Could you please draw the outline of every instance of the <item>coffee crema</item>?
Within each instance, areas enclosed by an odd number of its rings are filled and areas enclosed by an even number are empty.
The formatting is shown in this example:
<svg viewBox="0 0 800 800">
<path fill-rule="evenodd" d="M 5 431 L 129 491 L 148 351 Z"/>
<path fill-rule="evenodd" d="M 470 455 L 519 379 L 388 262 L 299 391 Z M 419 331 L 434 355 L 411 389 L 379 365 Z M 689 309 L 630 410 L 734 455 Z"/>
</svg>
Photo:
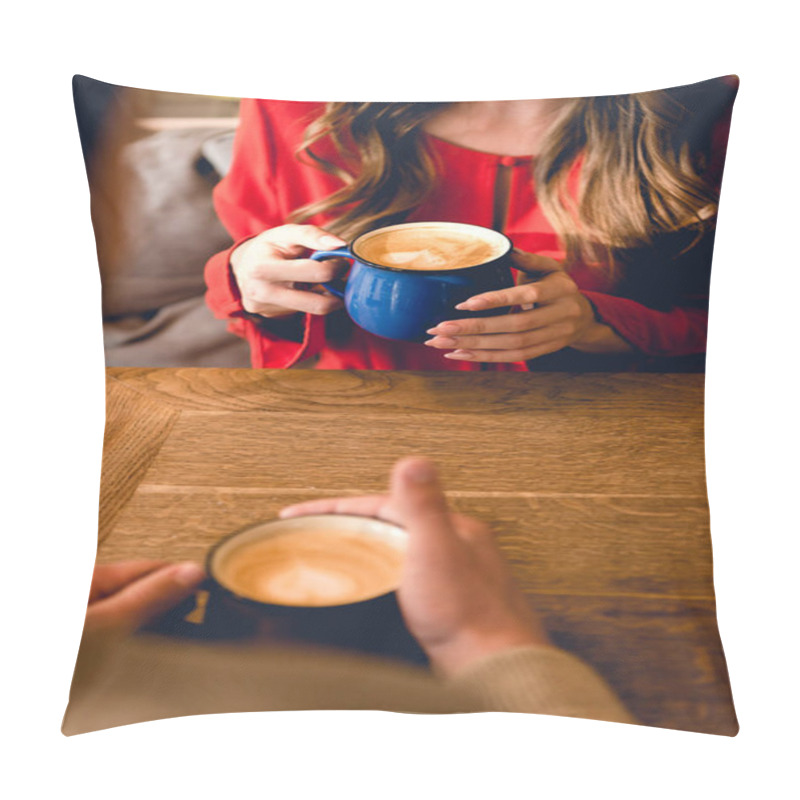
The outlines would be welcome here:
<svg viewBox="0 0 800 800">
<path fill-rule="evenodd" d="M 324 527 L 290 530 L 250 541 L 231 549 L 215 568 L 217 580 L 238 595 L 261 602 L 280 605 L 316 607 L 354 603 L 394 591 L 399 584 L 404 558 L 404 549 L 393 542 L 345 528 Z"/>
<path fill-rule="evenodd" d="M 470 225 L 439 223 L 410 223 L 378 230 L 360 237 L 354 245 L 355 255 L 371 263 L 392 268 L 417 271 L 439 271 L 468 268 L 493 261 L 506 253 L 509 248 L 507 240 L 497 232 Z"/>
</svg>

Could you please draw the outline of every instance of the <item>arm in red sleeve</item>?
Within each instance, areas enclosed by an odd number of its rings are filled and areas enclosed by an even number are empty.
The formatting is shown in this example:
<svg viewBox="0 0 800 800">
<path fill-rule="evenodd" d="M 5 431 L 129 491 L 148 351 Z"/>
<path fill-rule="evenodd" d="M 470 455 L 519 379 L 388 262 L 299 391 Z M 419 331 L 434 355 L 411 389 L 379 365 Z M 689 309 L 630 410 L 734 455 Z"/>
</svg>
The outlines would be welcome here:
<svg viewBox="0 0 800 800">
<path fill-rule="evenodd" d="M 653 357 L 677 357 L 703 354 L 706 350 L 709 284 L 715 234 L 712 229 L 690 247 L 695 235 L 691 230 L 672 234 L 657 241 L 653 246 L 637 252 L 622 268 L 624 276 L 613 295 L 595 291 L 583 291 L 584 296 L 593 304 L 597 317 L 642 354 Z"/>
<path fill-rule="evenodd" d="M 680 307 L 665 311 L 656 310 L 630 299 L 589 291 L 583 293 L 594 306 L 600 321 L 608 325 L 620 336 L 641 352 L 650 356 L 683 356 L 706 352 L 707 310 L 699 308 Z"/>
<path fill-rule="evenodd" d="M 212 257 L 205 266 L 206 302 L 216 317 L 228 320 L 228 329 L 234 334 L 246 339 L 250 345 L 253 367 L 290 367 L 303 357 L 309 356 L 312 343 L 318 349 L 324 335 L 324 320 L 303 315 L 297 342 L 286 338 L 286 321 L 255 320 L 244 310 L 240 293 L 230 265 L 232 251 L 246 240 L 268 229 L 285 223 L 284 216 L 272 184 L 276 174 L 276 159 L 270 127 L 263 104 L 257 100 L 243 99 L 240 106 L 240 123 L 235 136 L 233 158 L 230 170 L 214 190 L 214 204 L 218 216 L 235 241 L 235 245 Z"/>
<path fill-rule="evenodd" d="M 229 320 L 228 328 L 232 333 L 244 337 L 245 332 L 243 315 L 244 311 L 241 301 L 241 297 L 230 267 L 230 257 L 237 244 L 213 256 L 207 263 L 205 269 L 205 278 L 207 286 L 206 301 L 216 317 Z"/>
</svg>

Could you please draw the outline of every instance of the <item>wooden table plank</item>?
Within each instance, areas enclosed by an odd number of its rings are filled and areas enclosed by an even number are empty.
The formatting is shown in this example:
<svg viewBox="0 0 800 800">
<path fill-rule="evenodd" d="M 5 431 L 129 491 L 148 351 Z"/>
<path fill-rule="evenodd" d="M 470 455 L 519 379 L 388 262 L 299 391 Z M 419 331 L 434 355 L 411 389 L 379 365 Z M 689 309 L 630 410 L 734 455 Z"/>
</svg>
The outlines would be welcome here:
<svg viewBox="0 0 800 800">
<path fill-rule="evenodd" d="M 449 498 L 454 509 L 490 522 L 525 591 L 554 594 L 599 595 L 621 594 L 713 599 L 707 505 L 699 498 L 605 497 L 520 497 L 464 496 L 457 492 Z M 275 516 L 287 504 L 320 497 L 320 493 L 305 489 L 291 492 L 192 489 L 184 490 L 152 486 L 142 487 L 118 519 L 114 535 L 100 547 L 99 558 L 105 562 L 137 557 L 199 560 L 217 539 L 235 530 Z"/>
<path fill-rule="evenodd" d="M 156 484 L 244 487 L 290 487 L 300 485 L 339 490 L 355 488 L 366 491 L 382 490 L 392 464 L 401 456 L 426 455 L 437 459 L 447 482 L 464 490 L 496 490 L 516 492 L 687 494 L 703 495 L 705 488 L 702 421 L 675 414 L 646 416 L 633 423 L 630 418 L 577 409 L 495 416 L 491 414 L 441 415 L 383 412 L 379 419 L 367 415 L 366 410 L 356 407 L 315 415 L 285 411 L 278 416 L 259 412 L 226 415 L 183 411 L 143 481 Z"/>
<path fill-rule="evenodd" d="M 709 601 L 666 600 L 659 598 L 537 596 L 535 602 L 555 643 L 586 660 L 604 677 L 643 724 L 724 735 L 735 735 L 737 725 L 731 697 L 726 665 L 717 627 L 714 603 Z"/>
<path fill-rule="evenodd" d="M 433 412 L 437 415 L 475 413 L 494 416 L 517 412 L 559 413 L 581 408 L 590 409 L 606 418 L 611 415 L 641 417 L 671 412 L 684 416 L 703 411 L 704 376 L 699 374 L 609 373 L 584 374 L 554 373 L 425 373 L 382 371 L 259 370 L 210 368 L 196 369 L 109 368 L 110 379 L 177 410 L 235 413 L 266 412 L 280 414 L 285 412 L 326 413 L 335 409 L 350 411 L 357 407 L 370 415 L 380 415 L 383 411 L 400 413 Z"/>
<path fill-rule="evenodd" d="M 133 495 L 138 485 L 179 417 L 179 412 L 152 398 L 135 391 L 108 376 L 107 385 L 106 419 L 101 474 L 98 533 L 100 542 L 106 538 L 113 528 L 116 518 Z"/>
</svg>

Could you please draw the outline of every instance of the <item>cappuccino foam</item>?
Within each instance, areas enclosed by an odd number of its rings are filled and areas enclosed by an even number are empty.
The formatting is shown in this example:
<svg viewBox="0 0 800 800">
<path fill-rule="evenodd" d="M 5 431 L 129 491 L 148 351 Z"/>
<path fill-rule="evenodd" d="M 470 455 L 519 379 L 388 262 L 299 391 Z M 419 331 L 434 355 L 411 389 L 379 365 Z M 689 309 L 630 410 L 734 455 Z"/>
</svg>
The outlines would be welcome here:
<svg viewBox="0 0 800 800">
<path fill-rule="evenodd" d="M 503 255 L 507 248 L 506 240 L 492 237 L 490 230 L 484 236 L 465 228 L 429 225 L 416 225 L 412 223 L 407 226 L 398 226 L 369 234 L 357 242 L 356 255 L 374 264 L 408 270 L 435 271 L 467 268 L 489 262 Z"/>
<path fill-rule="evenodd" d="M 246 543 L 230 552 L 216 570 L 218 580 L 239 595 L 264 603 L 295 606 L 327 606 L 357 602 L 391 592 L 399 585 L 405 551 L 397 544 L 350 530 L 326 527 L 322 529 L 308 528 L 285 532 Z"/>
</svg>

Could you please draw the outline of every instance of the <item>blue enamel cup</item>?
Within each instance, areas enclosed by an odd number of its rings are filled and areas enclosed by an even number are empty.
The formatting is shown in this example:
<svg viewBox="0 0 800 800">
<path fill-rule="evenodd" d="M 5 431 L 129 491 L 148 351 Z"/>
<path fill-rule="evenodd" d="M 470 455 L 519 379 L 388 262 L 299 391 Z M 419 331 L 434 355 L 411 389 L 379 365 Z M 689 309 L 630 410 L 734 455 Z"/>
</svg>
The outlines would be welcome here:
<svg viewBox="0 0 800 800">
<path fill-rule="evenodd" d="M 310 258 L 318 261 L 340 257 L 350 259 L 352 264 L 347 280 L 323 284 L 330 292 L 344 299 L 346 310 L 353 321 L 364 330 L 387 339 L 418 342 L 430 338 L 426 331 L 444 320 L 509 313 L 507 308 L 478 312 L 459 311 L 454 307 L 475 294 L 513 286 L 508 256 L 513 246 L 510 240 L 502 233 L 475 225 L 447 222 L 412 222 L 373 230 L 358 237 L 349 246 L 335 250 L 315 252 Z M 437 236 L 455 236 L 485 243 L 488 258 L 477 264 L 458 265 L 447 263 L 438 268 L 410 269 L 397 264 L 382 264 L 364 254 L 375 252 L 377 239 L 404 233 L 412 227 L 416 241 L 428 239 L 435 244 Z"/>
</svg>

